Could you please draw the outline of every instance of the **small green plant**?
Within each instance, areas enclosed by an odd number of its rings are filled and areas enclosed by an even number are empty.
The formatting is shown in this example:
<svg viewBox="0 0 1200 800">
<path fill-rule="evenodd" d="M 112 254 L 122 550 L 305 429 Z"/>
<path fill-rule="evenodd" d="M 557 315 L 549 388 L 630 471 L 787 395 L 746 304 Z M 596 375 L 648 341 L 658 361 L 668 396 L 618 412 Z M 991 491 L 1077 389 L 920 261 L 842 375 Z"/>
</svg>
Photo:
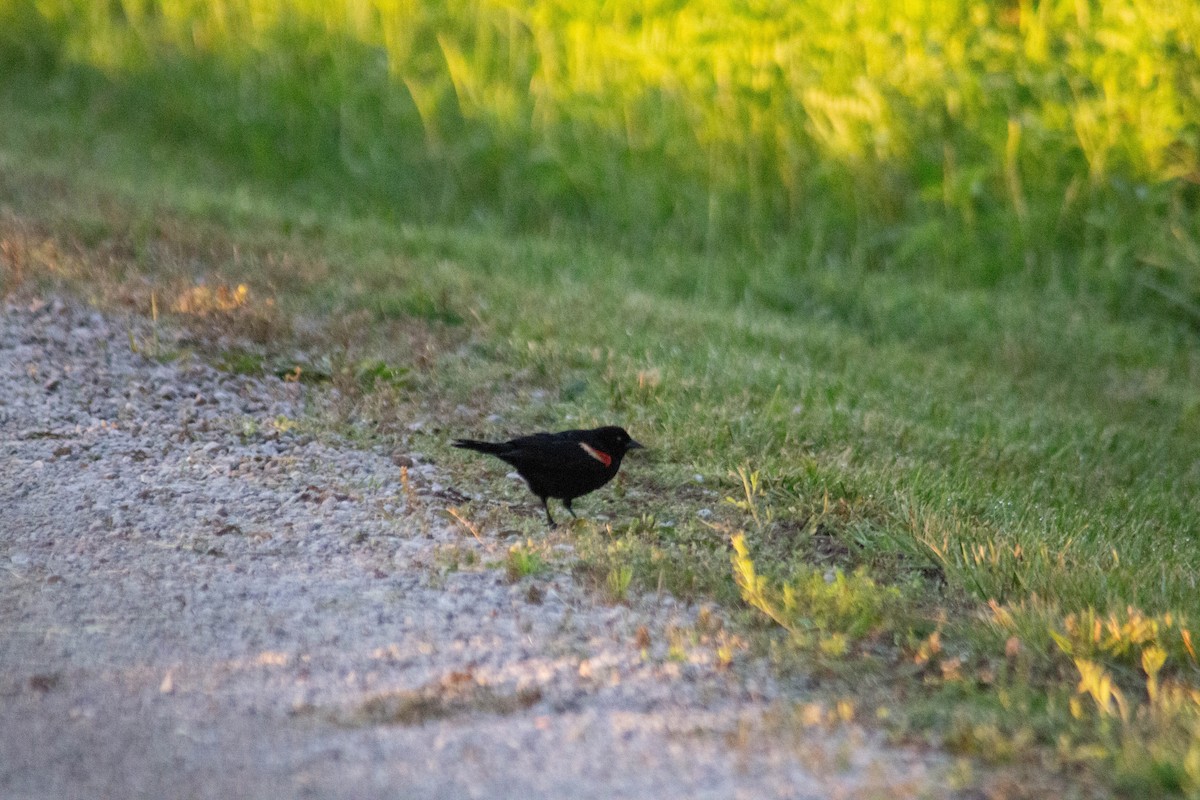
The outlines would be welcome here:
<svg viewBox="0 0 1200 800">
<path fill-rule="evenodd" d="M 651 514 L 642 514 L 629 520 L 620 531 L 624 536 L 648 536 L 654 534 L 658 528 L 658 521 L 655 515 Z"/>
<path fill-rule="evenodd" d="M 623 602 L 626 598 L 633 575 L 633 567 L 627 564 L 611 566 L 605 578 L 605 586 L 608 598 L 611 602 L 618 603 Z"/>
<path fill-rule="evenodd" d="M 737 471 L 730 473 L 741 481 L 742 497 L 726 497 L 725 502 L 750 515 L 759 530 L 773 521 L 773 511 L 765 502 L 765 492 L 762 486 L 759 471 L 750 469 L 748 465 L 738 466 Z"/>
<path fill-rule="evenodd" d="M 1069 657 L 1077 659 L 1102 658 L 1111 661 L 1145 665 L 1145 653 L 1152 652 L 1173 655 L 1176 660 L 1193 668 L 1200 666 L 1193 644 L 1191 632 L 1184 619 L 1170 613 L 1151 615 L 1129 606 L 1123 613 L 1113 612 L 1104 616 L 1091 609 L 1065 615 L 1061 624 L 1050 629 L 1049 634 L 1061 651 Z"/>
<path fill-rule="evenodd" d="M 411 370 L 405 367 L 392 366 L 381 360 L 364 360 L 356 366 L 354 370 L 355 377 L 363 391 L 370 392 L 378 386 L 388 386 L 400 388 L 408 386 L 411 382 Z"/>
<path fill-rule="evenodd" d="M 1062 726 L 1066 731 L 1060 739 L 1060 750 L 1067 759 L 1107 764 L 1131 796 L 1160 796 L 1164 793 L 1192 797 L 1200 790 L 1200 691 L 1172 681 L 1163 682 L 1160 676 L 1168 659 L 1166 651 L 1154 644 L 1141 650 L 1140 665 L 1141 680 L 1128 680 L 1124 689 L 1115 675 L 1101 663 L 1085 658 L 1072 659 L 1080 679 L 1068 704 L 1071 720 Z"/>
<path fill-rule="evenodd" d="M 266 365 L 266 358 L 260 354 L 253 353 L 243 349 L 229 349 L 218 356 L 217 363 L 223 370 L 242 375 L 258 375 L 264 372 Z"/>
<path fill-rule="evenodd" d="M 862 638 L 894 619 L 901 602 L 900 592 L 894 587 L 879 586 L 862 568 L 848 575 L 839 568 L 824 572 L 812 567 L 800 567 L 788 581 L 772 581 L 758 573 L 750 556 L 743 533 L 731 536 L 734 552 L 732 556 L 733 576 L 745 602 L 765 614 L 791 633 L 794 640 L 803 645 L 815 645 L 827 655 L 840 656 L 846 653 L 851 642 Z"/>
<path fill-rule="evenodd" d="M 514 583 L 524 578 L 543 573 L 547 568 L 547 562 L 531 540 L 527 540 L 524 544 L 516 544 L 510 547 L 505 559 L 505 567 L 507 579 Z"/>
<path fill-rule="evenodd" d="M 435 553 L 436 562 L 443 567 L 446 572 L 455 572 L 465 567 L 473 567 L 479 562 L 479 556 L 475 549 L 463 545 L 459 543 L 452 543 L 438 548 Z"/>
</svg>

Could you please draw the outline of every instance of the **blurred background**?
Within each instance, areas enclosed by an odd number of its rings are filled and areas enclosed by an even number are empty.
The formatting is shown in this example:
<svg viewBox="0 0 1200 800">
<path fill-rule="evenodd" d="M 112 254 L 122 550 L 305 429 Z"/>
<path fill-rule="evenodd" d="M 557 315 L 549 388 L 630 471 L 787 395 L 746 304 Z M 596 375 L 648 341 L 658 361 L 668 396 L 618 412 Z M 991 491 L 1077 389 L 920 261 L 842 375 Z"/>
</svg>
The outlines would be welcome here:
<svg viewBox="0 0 1200 800">
<path fill-rule="evenodd" d="M 1086 292 L 1120 314 L 1163 314 L 1200 324 L 1200 4 L 1163 0 L 976 2 L 967 0 L 837 3 L 771 0 L 732 4 L 710 0 L 508 0 L 0 0 L 0 68 L 7 93 L 84 114 L 91 127 L 196 146 L 233 172 L 305 193 L 314 201 L 419 221 L 485 220 L 509 229 L 552 233 L 567 226 L 629 250 L 665 244 L 698 253 L 782 254 L 789 270 L 894 271 L 976 288 L 1014 282 Z M 755 282 L 751 257 L 726 281 L 771 307 L 795 308 L 786 281 Z"/>
</svg>

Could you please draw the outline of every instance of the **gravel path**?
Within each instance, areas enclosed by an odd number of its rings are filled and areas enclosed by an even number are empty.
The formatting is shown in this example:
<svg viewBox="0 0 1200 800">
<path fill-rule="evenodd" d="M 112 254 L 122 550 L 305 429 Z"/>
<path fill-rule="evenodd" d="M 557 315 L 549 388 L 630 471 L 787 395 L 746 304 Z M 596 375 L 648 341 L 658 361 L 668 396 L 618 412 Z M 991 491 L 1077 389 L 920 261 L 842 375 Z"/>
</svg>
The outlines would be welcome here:
<svg viewBox="0 0 1200 800">
<path fill-rule="evenodd" d="M 164 365 L 135 352 L 130 342 L 150 340 L 141 322 L 105 316 L 66 299 L 4 305 L 0 325 L 0 798 L 165 798 L 310 797 L 731 798 L 940 797 L 943 759 L 887 748 L 852 725 L 805 727 L 791 721 L 763 664 L 749 662 L 723 669 L 717 664 L 715 623 L 667 597 L 636 597 L 629 605 L 607 606 L 557 570 L 510 584 L 499 562 L 509 543 L 467 534 L 442 512 L 445 475 L 419 460 L 410 467 L 411 491 L 403 492 L 393 455 L 315 440 L 279 422 L 303 418 L 317 388 L 222 373 L 192 358 Z"/>
</svg>

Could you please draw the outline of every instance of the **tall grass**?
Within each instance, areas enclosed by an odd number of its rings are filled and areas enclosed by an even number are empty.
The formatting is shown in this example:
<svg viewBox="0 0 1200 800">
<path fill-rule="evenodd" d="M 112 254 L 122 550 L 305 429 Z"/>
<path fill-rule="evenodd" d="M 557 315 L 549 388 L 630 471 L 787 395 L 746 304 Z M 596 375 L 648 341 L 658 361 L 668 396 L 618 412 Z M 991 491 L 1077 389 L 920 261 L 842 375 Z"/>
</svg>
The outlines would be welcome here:
<svg viewBox="0 0 1200 800">
<path fill-rule="evenodd" d="M 551 0 L 37 0 L 0 0 L 0 63 L 10 75 L 31 66 L 60 76 L 60 99 L 81 98 L 116 123 L 141 125 L 152 133 L 201 141 L 258 176 L 320 185 L 412 216 L 462 219 L 480 213 L 521 228 L 550 228 L 564 222 L 637 244 L 664 239 L 702 252 L 733 248 L 783 251 L 791 268 L 901 269 L 969 285 L 990 285 L 1012 278 L 1101 292 L 1115 305 L 1143 309 L 1146 301 L 1200 319 L 1200 5 L 1169 0 L 860 3 L 621 0 L 601 4 Z"/>
</svg>

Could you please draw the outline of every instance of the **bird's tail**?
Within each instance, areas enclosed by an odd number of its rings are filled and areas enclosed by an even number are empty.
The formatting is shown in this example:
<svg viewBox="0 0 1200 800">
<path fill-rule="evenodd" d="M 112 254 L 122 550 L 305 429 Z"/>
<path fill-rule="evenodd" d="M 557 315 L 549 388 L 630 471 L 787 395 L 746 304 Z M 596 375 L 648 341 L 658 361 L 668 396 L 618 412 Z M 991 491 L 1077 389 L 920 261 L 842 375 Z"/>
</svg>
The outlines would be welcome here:
<svg viewBox="0 0 1200 800">
<path fill-rule="evenodd" d="M 487 454 L 496 455 L 506 451 L 508 449 L 506 444 L 466 439 L 459 439 L 452 442 L 453 447 L 471 450 Z"/>
</svg>

